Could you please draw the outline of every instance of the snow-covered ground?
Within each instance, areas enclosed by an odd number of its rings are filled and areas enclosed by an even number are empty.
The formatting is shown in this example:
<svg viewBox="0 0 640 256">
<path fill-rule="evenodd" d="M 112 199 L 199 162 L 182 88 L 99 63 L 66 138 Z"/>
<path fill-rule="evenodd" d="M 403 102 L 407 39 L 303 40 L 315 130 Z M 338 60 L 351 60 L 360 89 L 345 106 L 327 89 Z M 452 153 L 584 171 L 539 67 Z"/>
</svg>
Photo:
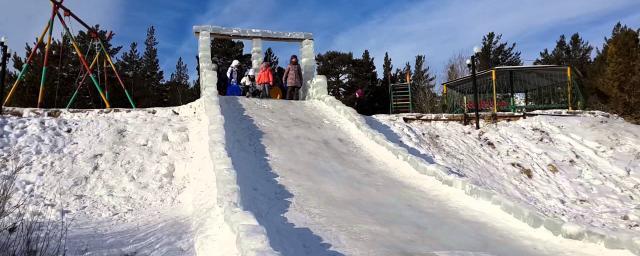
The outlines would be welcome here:
<svg viewBox="0 0 640 256">
<path fill-rule="evenodd" d="M 284 255 L 632 255 L 626 250 L 608 250 L 601 246 L 558 237 L 543 229 L 533 229 L 490 203 L 471 198 L 462 191 L 444 185 L 433 178 L 421 174 L 388 150 L 372 141 L 356 126 L 320 101 L 295 102 L 248 99 L 233 97 L 222 97 L 219 101 L 224 118 L 225 146 L 237 175 L 242 207 L 253 214 L 266 231 L 272 248 Z"/>
<path fill-rule="evenodd" d="M 18 182 L 19 194 L 29 194 L 40 209 L 55 208 L 64 212 L 66 221 L 71 223 L 68 241 L 69 255 L 193 255 L 208 248 L 214 248 L 222 255 L 236 255 L 234 238 L 224 221 L 216 203 L 216 184 L 212 169 L 206 136 L 207 121 L 203 119 L 204 115 L 201 101 L 183 107 L 162 109 L 65 112 L 56 117 L 42 117 L 29 110 L 24 110 L 24 117 L 0 117 L 0 158 L 3 166 L 22 166 Z"/>
<path fill-rule="evenodd" d="M 444 185 L 432 177 L 421 174 L 395 154 L 369 138 L 360 127 L 320 101 L 293 102 L 224 97 L 201 100 L 183 107 L 162 109 L 63 112 L 58 116 L 42 117 L 27 109 L 22 117 L 4 117 L 0 119 L 0 157 L 2 165 L 23 167 L 19 180 L 19 194 L 30 194 L 41 209 L 59 209 L 72 224 L 68 241 L 69 255 L 239 255 L 243 252 L 268 252 L 272 249 L 284 255 L 632 255 L 627 251 L 606 249 L 600 245 L 561 238 L 542 228 L 534 229 L 490 203 L 467 196 L 463 191 Z M 636 128 L 618 119 L 603 117 L 538 117 L 517 122 L 489 125 L 480 132 L 455 124 L 406 124 L 392 115 L 367 119 L 369 125 L 382 132 L 393 142 L 405 147 L 413 154 L 444 165 L 459 175 L 502 194 L 537 206 L 548 214 L 583 216 L 578 220 L 592 224 L 633 226 L 637 218 L 633 208 L 638 165 L 638 134 Z M 597 209 L 615 209 L 605 216 Z M 616 170 L 604 173 L 602 166 Z M 599 206 L 579 206 L 587 203 Z"/>
<path fill-rule="evenodd" d="M 446 166 L 451 172 L 468 179 L 474 184 L 493 190 L 504 196 L 533 206 L 543 214 L 556 217 L 569 222 L 583 224 L 607 230 L 625 230 L 640 231 L 640 127 L 604 113 L 592 112 L 573 117 L 540 116 L 512 122 L 500 122 L 496 124 L 484 124 L 479 132 L 472 127 L 453 122 L 417 122 L 405 123 L 400 116 L 383 115 L 367 118 L 367 122 L 393 142 L 406 148 L 412 154 L 428 161 Z"/>
</svg>

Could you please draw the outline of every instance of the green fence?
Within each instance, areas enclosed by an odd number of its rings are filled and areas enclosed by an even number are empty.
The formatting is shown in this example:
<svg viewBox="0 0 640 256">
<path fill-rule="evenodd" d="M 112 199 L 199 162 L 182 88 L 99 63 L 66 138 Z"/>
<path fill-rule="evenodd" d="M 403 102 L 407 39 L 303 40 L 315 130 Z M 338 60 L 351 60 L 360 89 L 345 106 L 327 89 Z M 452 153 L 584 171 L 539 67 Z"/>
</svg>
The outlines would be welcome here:
<svg viewBox="0 0 640 256">
<path fill-rule="evenodd" d="M 528 111 L 550 109 L 582 109 L 584 101 L 580 89 L 578 75 L 574 73 L 570 67 L 562 66 L 519 66 L 515 67 L 500 67 L 478 73 L 476 77 L 478 92 L 478 107 L 480 112 L 514 112 L 525 109 Z M 473 80 L 471 76 L 460 78 L 443 84 L 443 109 L 448 113 L 462 113 L 475 111 Z"/>
</svg>

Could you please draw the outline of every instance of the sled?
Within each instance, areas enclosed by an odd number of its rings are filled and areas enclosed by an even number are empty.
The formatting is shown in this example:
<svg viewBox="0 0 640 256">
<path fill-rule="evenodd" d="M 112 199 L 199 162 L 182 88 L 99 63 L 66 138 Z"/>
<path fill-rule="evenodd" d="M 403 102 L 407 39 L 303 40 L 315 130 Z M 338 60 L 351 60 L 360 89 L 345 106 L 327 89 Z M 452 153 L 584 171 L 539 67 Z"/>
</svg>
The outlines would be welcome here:
<svg viewBox="0 0 640 256">
<path fill-rule="evenodd" d="M 269 93 L 271 99 L 282 99 L 282 91 L 279 87 L 273 86 L 275 87 L 270 88 Z"/>
<path fill-rule="evenodd" d="M 226 96 L 242 96 L 242 90 L 239 85 L 234 84 L 230 84 L 227 89 L 227 93 Z"/>
</svg>

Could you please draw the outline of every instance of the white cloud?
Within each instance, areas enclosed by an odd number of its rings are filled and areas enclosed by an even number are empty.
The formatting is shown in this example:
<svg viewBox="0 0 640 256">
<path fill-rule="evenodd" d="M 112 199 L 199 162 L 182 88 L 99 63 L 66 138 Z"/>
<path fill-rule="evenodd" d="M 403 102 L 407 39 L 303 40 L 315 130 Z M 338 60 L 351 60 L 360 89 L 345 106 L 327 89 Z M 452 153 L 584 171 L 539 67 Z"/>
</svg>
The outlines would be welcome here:
<svg viewBox="0 0 640 256">
<path fill-rule="evenodd" d="M 336 36 L 331 48 L 359 52 L 366 48 L 370 50 L 380 64 L 386 50 L 390 53 L 396 67 L 407 61 L 412 61 L 415 54 L 426 54 L 431 65 L 439 75 L 448 58 L 462 50 L 470 49 L 479 42 L 483 35 L 490 31 L 495 31 L 504 35 L 502 39 L 512 42 L 520 42 L 533 39 L 546 31 L 564 26 L 575 28 L 576 24 L 584 23 L 627 8 L 640 6 L 635 0 L 612 0 L 608 1 L 590 0 L 546 1 L 535 0 L 517 1 L 482 0 L 473 1 L 452 0 L 454 1 L 424 1 L 399 9 L 385 10 L 375 15 L 376 18 L 341 32 Z M 553 45 L 536 46 L 541 49 Z M 552 36 L 551 43 L 560 34 Z M 520 46 L 519 50 L 525 51 Z"/>
</svg>

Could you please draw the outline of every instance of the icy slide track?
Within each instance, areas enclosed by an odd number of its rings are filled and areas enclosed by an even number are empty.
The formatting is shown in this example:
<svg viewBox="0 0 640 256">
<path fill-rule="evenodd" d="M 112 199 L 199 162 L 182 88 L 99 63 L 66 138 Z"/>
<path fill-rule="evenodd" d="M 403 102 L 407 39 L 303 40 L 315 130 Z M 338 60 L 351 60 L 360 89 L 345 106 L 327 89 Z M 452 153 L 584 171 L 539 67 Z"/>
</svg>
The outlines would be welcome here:
<svg viewBox="0 0 640 256">
<path fill-rule="evenodd" d="M 220 99 L 221 110 L 224 117 L 225 146 L 236 172 L 243 209 L 252 213 L 265 231 L 272 248 L 283 255 L 626 255 L 626 251 L 610 251 L 600 246 L 556 237 L 547 231 L 533 229 L 488 203 L 470 198 L 461 191 L 444 185 L 432 178 L 420 174 L 405 162 L 399 160 L 391 153 L 368 139 L 346 120 L 336 117 L 336 113 L 319 101 L 297 102 L 270 101 L 225 97 Z"/>
<path fill-rule="evenodd" d="M 472 198 L 459 188 L 474 188 L 465 184 L 445 178 L 416 167 L 416 163 L 397 154 L 363 131 L 363 124 L 343 112 L 345 108 L 326 96 L 326 88 L 310 88 L 306 99 L 317 99 L 303 102 L 264 101 L 251 99 L 218 97 L 215 90 L 216 76 L 208 50 L 210 37 L 200 33 L 200 59 L 203 99 L 209 121 L 210 146 L 218 188 L 218 201 L 224 212 L 225 221 L 236 234 L 236 245 L 241 255 L 632 255 L 629 251 L 606 249 L 600 245 L 561 238 L 557 234 L 584 236 L 583 230 L 559 223 L 545 223 L 545 228 L 533 228 L 514 217 L 519 207 L 512 206 L 505 209 L 506 201 L 500 206 Z M 519 215 L 534 216 L 529 211 Z M 469 194 L 483 194 L 482 190 Z M 419 173 L 428 173 L 435 178 Z"/>
</svg>

